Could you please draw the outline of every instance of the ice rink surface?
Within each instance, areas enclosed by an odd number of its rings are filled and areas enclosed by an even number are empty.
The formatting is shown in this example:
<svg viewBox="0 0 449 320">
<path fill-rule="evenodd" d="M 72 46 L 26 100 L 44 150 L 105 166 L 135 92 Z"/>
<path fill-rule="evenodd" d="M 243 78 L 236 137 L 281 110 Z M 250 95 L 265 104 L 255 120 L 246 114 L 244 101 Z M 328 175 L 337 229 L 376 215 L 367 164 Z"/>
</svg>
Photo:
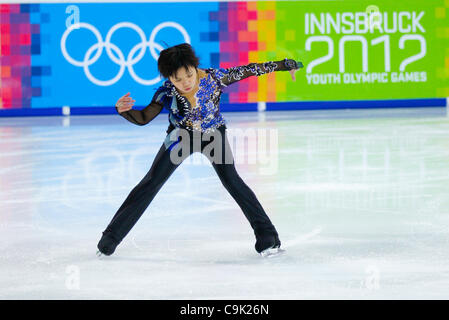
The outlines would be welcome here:
<svg viewBox="0 0 449 320">
<path fill-rule="evenodd" d="M 245 155 L 247 160 L 236 163 L 238 173 L 255 193 L 278 230 L 286 254 L 270 259 L 260 258 L 254 249 L 254 235 L 241 210 L 224 188 L 204 156 L 192 156 L 177 169 L 112 256 L 97 258 L 95 252 L 101 233 L 128 194 L 147 172 L 166 134 L 167 114 L 161 114 L 147 126 L 135 126 L 117 115 L 57 117 L 0 118 L 0 299 L 449 299 L 449 119 L 444 108 L 414 108 L 410 109 L 303 111 L 253 113 L 223 113 L 230 130 L 247 130 L 275 138 L 276 143 L 266 157 L 249 149 L 235 148 L 234 154 Z"/>
</svg>

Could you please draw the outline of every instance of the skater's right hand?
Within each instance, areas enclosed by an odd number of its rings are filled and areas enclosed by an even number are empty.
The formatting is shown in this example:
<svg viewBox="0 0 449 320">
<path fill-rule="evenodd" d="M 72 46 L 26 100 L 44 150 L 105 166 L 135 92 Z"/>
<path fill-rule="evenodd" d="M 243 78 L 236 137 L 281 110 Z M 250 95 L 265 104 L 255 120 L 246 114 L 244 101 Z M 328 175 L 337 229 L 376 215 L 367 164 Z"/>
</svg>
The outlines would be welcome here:
<svg viewBox="0 0 449 320">
<path fill-rule="evenodd" d="M 134 100 L 128 95 L 130 94 L 128 91 L 128 93 L 121 97 L 117 102 L 115 106 L 117 107 L 119 113 L 125 112 L 131 110 L 134 104 L 135 100 Z"/>
</svg>

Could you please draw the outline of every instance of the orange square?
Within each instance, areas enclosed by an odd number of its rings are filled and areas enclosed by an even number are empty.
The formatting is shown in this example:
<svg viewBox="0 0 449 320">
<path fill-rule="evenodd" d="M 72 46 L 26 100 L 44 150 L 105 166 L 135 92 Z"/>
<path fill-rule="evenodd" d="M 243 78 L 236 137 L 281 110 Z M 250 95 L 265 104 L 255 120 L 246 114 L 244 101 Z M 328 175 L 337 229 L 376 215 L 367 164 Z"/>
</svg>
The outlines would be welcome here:
<svg viewBox="0 0 449 320">
<path fill-rule="evenodd" d="M 266 20 L 275 20 L 275 10 L 267 10 L 265 13 Z"/>
<path fill-rule="evenodd" d="M 276 100 L 276 92 L 268 92 L 267 95 L 267 100 L 265 101 L 270 102 L 275 102 Z"/>
<path fill-rule="evenodd" d="M 258 45 L 259 51 L 266 51 L 266 43 L 264 42 L 259 42 Z"/>
<path fill-rule="evenodd" d="M 257 10 L 257 1 L 248 1 L 247 4 L 247 10 L 249 11 L 253 11 Z"/>
<path fill-rule="evenodd" d="M 256 31 L 258 30 L 257 25 L 257 20 L 249 20 L 248 23 L 248 30 L 251 31 Z"/>
<path fill-rule="evenodd" d="M 247 31 L 238 31 L 238 38 L 239 42 L 248 42 L 249 40 L 249 35 Z"/>
<path fill-rule="evenodd" d="M 256 92 L 250 92 L 252 91 L 248 92 L 248 102 L 257 102 L 258 98 L 258 94 L 256 90 Z"/>
<path fill-rule="evenodd" d="M 253 42 L 257 42 L 258 38 L 258 33 L 253 31 L 254 32 L 248 32 L 248 39 L 247 41 Z"/>
</svg>

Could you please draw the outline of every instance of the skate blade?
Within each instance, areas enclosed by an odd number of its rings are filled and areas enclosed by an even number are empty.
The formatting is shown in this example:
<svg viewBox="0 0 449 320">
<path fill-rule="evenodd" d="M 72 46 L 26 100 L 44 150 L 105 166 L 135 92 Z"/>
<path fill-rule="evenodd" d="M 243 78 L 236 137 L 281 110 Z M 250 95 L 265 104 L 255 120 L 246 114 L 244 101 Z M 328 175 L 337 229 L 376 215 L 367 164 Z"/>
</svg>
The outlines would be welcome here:
<svg viewBox="0 0 449 320">
<path fill-rule="evenodd" d="M 260 255 L 264 258 L 269 258 L 278 256 L 284 253 L 286 250 L 279 248 L 270 248 L 265 250 L 261 252 L 260 251 Z"/>
<path fill-rule="evenodd" d="M 96 252 L 96 256 L 99 258 L 103 256 L 103 255 L 99 250 Z"/>
</svg>

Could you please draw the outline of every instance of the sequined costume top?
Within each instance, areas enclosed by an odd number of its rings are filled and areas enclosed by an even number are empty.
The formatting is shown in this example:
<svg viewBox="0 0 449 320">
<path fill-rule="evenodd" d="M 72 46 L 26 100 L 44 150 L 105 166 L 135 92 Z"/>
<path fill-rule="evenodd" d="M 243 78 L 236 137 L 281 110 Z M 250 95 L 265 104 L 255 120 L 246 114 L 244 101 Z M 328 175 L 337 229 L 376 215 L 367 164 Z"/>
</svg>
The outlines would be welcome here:
<svg viewBox="0 0 449 320">
<path fill-rule="evenodd" d="M 228 86 L 235 82 L 242 80 L 250 76 L 257 76 L 276 71 L 287 71 L 293 69 L 298 69 L 302 64 L 290 59 L 286 59 L 278 61 L 272 61 L 261 63 L 251 63 L 247 65 L 227 68 L 219 68 L 197 69 L 197 90 L 193 90 L 192 93 L 180 94 L 174 85 L 170 80 L 166 80 L 156 91 L 150 104 L 141 110 L 132 109 L 119 114 L 127 120 L 137 125 L 145 125 L 155 118 L 165 107 L 169 113 L 168 117 L 170 124 L 167 133 L 176 128 L 183 128 L 192 131 L 196 130 L 206 133 L 213 131 L 217 128 L 226 124 L 226 122 L 220 112 L 219 103 L 223 88 Z"/>
</svg>

